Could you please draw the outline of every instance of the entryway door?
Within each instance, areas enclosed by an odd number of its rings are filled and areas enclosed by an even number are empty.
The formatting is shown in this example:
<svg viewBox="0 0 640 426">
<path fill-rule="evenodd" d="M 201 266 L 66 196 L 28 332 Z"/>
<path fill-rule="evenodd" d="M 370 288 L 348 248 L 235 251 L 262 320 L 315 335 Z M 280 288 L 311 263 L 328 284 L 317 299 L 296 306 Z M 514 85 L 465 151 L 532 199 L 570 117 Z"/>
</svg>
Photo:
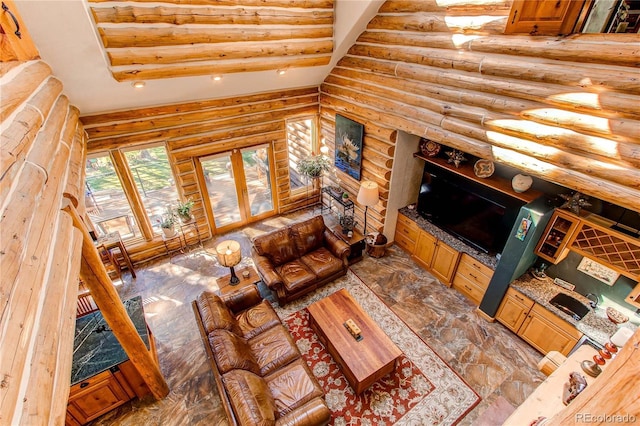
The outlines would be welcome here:
<svg viewBox="0 0 640 426">
<path fill-rule="evenodd" d="M 266 144 L 247 148 L 234 150 L 205 157 L 199 159 L 203 179 L 207 190 L 205 196 L 208 200 L 205 204 L 210 223 L 214 224 L 213 234 L 217 234 L 228 231 L 275 214 L 276 209 L 273 191 L 273 182 L 270 145 Z"/>
</svg>

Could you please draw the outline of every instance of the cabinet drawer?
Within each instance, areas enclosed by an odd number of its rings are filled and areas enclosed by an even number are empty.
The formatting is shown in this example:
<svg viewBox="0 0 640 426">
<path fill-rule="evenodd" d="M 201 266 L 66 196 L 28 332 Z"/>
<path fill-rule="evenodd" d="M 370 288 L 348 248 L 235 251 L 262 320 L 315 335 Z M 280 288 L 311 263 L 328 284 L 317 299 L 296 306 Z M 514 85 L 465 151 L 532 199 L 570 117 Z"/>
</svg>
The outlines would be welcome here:
<svg viewBox="0 0 640 426">
<path fill-rule="evenodd" d="M 491 279 L 492 273 L 493 271 L 480 263 L 466 254 L 463 254 L 456 273 L 471 281 L 481 288 L 486 289 Z"/>
<path fill-rule="evenodd" d="M 411 240 L 416 241 L 418 237 L 419 229 L 415 223 L 408 224 L 404 223 L 399 220 L 396 226 L 396 235 L 401 235 Z"/>
<path fill-rule="evenodd" d="M 453 288 L 460 292 L 476 304 L 480 304 L 486 290 L 486 286 L 484 287 L 479 286 L 478 284 L 462 275 L 458 274 L 457 273 L 453 281 Z"/>
<path fill-rule="evenodd" d="M 400 234 L 396 233 L 395 239 L 394 239 L 396 244 L 405 250 L 413 254 L 415 250 L 416 243 L 415 240 L 412 240 L 404 235 L 405 234 Z"/>
<path fill-rule="evenodd" d="M 509 287 L 505 296 L 511 297 L 515 299 L 522 304 L 527 308 L 529 309 L 533 307 L 534 303 L 534 301 L 529 298 L 518 291 L 510 287 Z"/>
<path fill-rule="evenodd" d="M 72 397 L 80 391 L 80 390 L 88 388 L 102 381 L 110 379 L 112 375 L 111 371 L 107 370 L 100 373 L 72 386 L 70 389 L 70 396 Z"/>
</svg>

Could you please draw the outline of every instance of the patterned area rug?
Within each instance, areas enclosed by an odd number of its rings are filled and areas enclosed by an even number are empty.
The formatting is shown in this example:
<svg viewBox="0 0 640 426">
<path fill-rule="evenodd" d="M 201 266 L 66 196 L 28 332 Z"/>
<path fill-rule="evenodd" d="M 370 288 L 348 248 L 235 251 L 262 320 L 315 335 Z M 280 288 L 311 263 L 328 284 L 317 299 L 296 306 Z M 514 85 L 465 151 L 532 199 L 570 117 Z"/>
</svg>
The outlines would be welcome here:
<svg viewBox="0 0 640 426">
<path fill-rule="evenodd" d="M 276 310 L 292 334 L 303 356 L 325 391 L 327 403 L 333 414 L 331 425 L 444 425 L 455 424 L 467 413 L 480 402 L 480 397 L 423 341 L 354 274 L 350 271 L 346 276 L 297 301 Z M 380 380 L 360 395 L 355 394 L 336 364 L 309 326 L 307 306 L 312 303 L 342 288 L 346 288 L 354 298 L 404 353 L 394 372 Z"/>
</svg>

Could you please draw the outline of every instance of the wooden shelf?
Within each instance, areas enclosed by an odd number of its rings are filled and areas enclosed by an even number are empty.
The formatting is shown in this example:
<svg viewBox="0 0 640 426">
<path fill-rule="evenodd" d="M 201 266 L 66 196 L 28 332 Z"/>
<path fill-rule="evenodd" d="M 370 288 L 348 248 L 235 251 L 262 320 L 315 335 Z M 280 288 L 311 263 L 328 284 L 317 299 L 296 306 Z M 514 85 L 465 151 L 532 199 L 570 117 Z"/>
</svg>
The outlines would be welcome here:
<svg viewBox="0 0 640 426">
<path fill-rule="evenodd" d="M 476 182 L 525 202 L 528 203 L 543 195 L 540 191 L 530 189 L 523 193 L 519 193 L 513 190 L 510 180 L 494 175 L 487 178 L 481 178 L 475 175 L 472 164 L 463 164 L 457 168 L 452 164 L 448 163 L 446 159 L 434 157 L 426 157 L 419 153 L 414 153 L 413 156 L 435 165 Z"/>
</svg>

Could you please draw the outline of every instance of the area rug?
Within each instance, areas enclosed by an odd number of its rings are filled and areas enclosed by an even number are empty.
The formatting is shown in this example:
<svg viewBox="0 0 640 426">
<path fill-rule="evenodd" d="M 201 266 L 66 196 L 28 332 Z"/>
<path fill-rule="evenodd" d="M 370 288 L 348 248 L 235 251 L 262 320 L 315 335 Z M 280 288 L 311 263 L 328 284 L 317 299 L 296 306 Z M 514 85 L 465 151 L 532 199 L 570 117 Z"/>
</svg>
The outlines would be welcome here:
<svg viewBox="0 0 640 426">
<path fill-rule="evenodd" d="M 304 358 L 325 391 L 325 399 L 332 413 L 331 425 L 450 425 L 458 423 L 468 412 L 480 402 L 480 397 L 418 336 L 372 291 L 350 270 L 347 275 L 305 297 L 276 310 L 292 334 Z M 404 353 L 394 371 L 360 394 L 356 395 L 334 361 L 309 326 L 307 306 L 342 288 L 346 288 L 353 297 Z"/>
</svg>

